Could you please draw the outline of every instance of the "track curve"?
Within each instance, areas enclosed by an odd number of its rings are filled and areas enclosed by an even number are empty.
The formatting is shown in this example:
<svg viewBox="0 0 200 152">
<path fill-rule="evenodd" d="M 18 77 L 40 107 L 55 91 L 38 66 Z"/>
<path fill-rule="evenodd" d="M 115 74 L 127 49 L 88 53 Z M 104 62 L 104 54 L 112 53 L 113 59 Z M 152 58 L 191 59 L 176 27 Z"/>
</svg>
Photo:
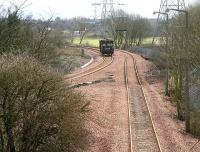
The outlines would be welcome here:
<svg viewBox="0 0 200 152">
<path fill-rule="evenodd" d="M 95 73 L 101 70 L 102 70 L 107 67 L 111 64 L 112 64 L 112 63 L 114 59 L 113 55 L 112 57 L 103 57 L 102 59 L 103 61 L 99 63 L 99 64 L 94 67 L 88 69 L 88 70 L 77 73 L 70 75 L 66 76 L 65 79 L 66 80 L 72 80 L 84 77 Z M 90 47 L 89 51 L 91 51 L 99 54 L 99 53 L 98 49 L 91 49 Z"/>
</svg>

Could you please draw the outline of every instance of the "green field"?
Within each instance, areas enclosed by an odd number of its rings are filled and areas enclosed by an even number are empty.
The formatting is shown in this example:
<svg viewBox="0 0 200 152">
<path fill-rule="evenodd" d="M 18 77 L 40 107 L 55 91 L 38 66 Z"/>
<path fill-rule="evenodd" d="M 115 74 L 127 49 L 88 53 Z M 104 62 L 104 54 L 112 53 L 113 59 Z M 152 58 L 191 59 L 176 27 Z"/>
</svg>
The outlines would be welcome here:
<svg viewBox="0 0 200 152">
<path fill-rule="evenodd" d="M 143 42 L 141 43 L 144 44 L 151 44 L 153 39 L 152 37 L 147 37 L 149 38 L 144 38 Z"/>
<path fill-rule="evenodd" d="M 82 42 L 83 45 L 88 45 L 94 47 L 98 47 L 99 45 L 99 38 L 84 38 Z M 79 45 L 80 40 L 81 39 L 77 37 L 77 38 L 74 39 L 73 44 L 78 45 Z"/>
<path fill-rule="evenodd" d="M 98 47 L 99 45 L 99 39 L 101 39 L 97 37 L 95 38 L 89 38 L 87 37 L 83 39 L 82 43 L 83 45 L 87 45 L 93 47 Z M 147 37 L 149 38 L 144 38 L 142 43 L 143 45 L 147 45 L 152 44 L 153 37 Z M 80 41 L 80 39 L 81 38 L 78 37 L 74 38 L 73 44 L 78 45 L 79 45 Z M 154 44 L 159 45 L 160 43 L 160 37 L 156 37 L 154 43 Z"/>
<path fill-rule="evenodd" d="M 144 38 L 143 42 L 141 43 L 144 45 L 152 44 L 153 38 L 154 37 L 147 37 L 149 38 Z M 155 37 L 154 44 L 158 45 L 162 42 L 160 42 L 160 37 Z"/>
</svg>

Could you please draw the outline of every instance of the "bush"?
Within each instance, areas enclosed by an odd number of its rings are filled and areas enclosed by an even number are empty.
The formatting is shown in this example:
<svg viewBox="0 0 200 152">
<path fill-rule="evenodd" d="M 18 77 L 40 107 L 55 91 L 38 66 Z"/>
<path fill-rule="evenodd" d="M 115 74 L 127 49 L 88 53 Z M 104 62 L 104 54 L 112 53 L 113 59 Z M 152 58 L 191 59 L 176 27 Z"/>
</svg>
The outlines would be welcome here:
<svg viewBox="0 0 200 152">
<path fill-rule="evenodd" d="M 86 103 L 81 95 L 65 89 L 66 84 L 62 83 L 64 82 L 62 77 L 59 73 L 54 71 L 50 68 L 42 65 L 33 58 L 26 55 L 17 56 L 11 55 L 5 55 L 0 58 L 0 151 L 8 151 L 12 152 L 17 151 L 21 152 L 48 151 L 56 152 L 57 151 L 76 151 L 85 148 L 87 142 L 86 137 L 87 133 L 83 127 L 84 121 L 84 110 Z"/>
</svg>

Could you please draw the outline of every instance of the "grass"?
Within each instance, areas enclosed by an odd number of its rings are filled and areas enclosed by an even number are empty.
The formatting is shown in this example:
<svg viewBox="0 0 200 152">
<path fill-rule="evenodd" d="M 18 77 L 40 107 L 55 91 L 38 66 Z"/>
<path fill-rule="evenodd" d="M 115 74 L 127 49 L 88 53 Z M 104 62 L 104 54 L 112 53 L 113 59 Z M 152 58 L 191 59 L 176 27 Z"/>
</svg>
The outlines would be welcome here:
<svg viewBox="0 0 200 152">
<path fill-rule="evenodd" d="M 145 37 L 142 43 L 144 45 L 152 44 L 153 38 L 154 37 L 147 37 L 146 39 Z M 160 37 L 155 37 L 154 44 L 158 45 L 162 42 L 160 42 Z"/>
<path fill-rule="evenodd" d="M 143 42 L 141 43 L 144 44 L 152 44 L 153 37 L 147 37 L 149 38 L 144 38 Z"/>
<path fill-rule="evenodd" d="M 94 47 L 98 47 L 99 45 L 99 38 L 89 38 L 87 37 L 83 39 L 82 44 L 84 45 L 88 45 Z M 78 37 L 76 37 L 73 42 L 73 44 L 78 45 L 80 41 L 80 38 Z"/>
<path fill-rule="evenodd" d="M 62 49 L 57 50 L 58 55 L 57 55 L 56 59 L 52 61 L 52 67 L 56 68 L 58 71 L 64 74 L 66 74 L 72 71 L 76 68 L 79 67 L 84 64 L 88 62 L 89 62 L 90 58 L 91 57 L 84 53 L 83 55 L 81 48 L 67 47 Z"/>
<path fill-rule="evenodd" d="M 62 49 L 57 50 L 58 53 L 61 54 L 67 55 L 70 56 L 82 56 L 82 52 L 79 48 L 67 47 Z"/>
<path fill-rule="evenodd" d="M 93 47 L 98 47 L 99 45 L 99 39 L 101 39 L 97 37 L 95 38 L 91 38 L 87 37 L 83 39 L 82 43 L 83 45 L 87 45 Z M 145 37 L 142 43 L 143 45 L 147 45 L 152 44 L 153 37 L 147 37 L 146 39 Z M 78 45 L 79 45 L 80 39 L 81 38 L 77 37 L 75 38 L 74 39 L 73 44 Z M 157 45 L 161 44 L 160 39 L 160 37 L 156 37 L 154 43 Z"/>
</svg>

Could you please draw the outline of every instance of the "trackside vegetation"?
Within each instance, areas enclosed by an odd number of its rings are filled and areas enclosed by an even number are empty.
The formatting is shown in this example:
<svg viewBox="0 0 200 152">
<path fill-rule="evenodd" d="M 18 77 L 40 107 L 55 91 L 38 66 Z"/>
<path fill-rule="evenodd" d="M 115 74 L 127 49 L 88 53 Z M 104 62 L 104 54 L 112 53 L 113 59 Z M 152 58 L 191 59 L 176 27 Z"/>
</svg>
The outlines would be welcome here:
<svg viewBox="0 0 200 152">
<path fill-rule="evenodd" d="M 186 131 L 194 134 L 195 135 L 200 135 L 199 120 L 200 120 L 199 109 L 199 96 L 200 92 L 199 83 L 199 68 L 200 58 L 199 54 L 200 46 L 199 48 L 200 26 L 200 6 L 196 4 L 196 6 L 188 8 L 187 12 L 188 12 L 188 17 L 189 21 L 186 23 L 187 17 L 186 13 L 181 13 L 172 20 L 170 26 L 170 49 L 169 53 L 171 66 L 170 69 L 170 73 L 171 79 L 174 84 L 172 88 L 174 102 L 176 103 L 177 109 L 178 118 L 182 120 L 186 120 Z M 175 25 L 181 25 L 183 28 L 179 28 Z"/>
<path fill-rule="evenodd" d="M 1 151 L 17 151 L 21 152 L 34 151 L 50 151 L 54 152 L 67 151 L 75 151 L 79 149 L 84 149 L 87 143 L 85 139 L 87 132 L 83 129 L 84 117 L 84 105 L 86 104 L 81 95 L 68 90 L 66 91 L 62 76 L 57 72 L 50 68 L 44 66 L 32 57 L 25 55 L 17 55 L 8 54 L 10 55 L 5 55 L 0 58 L 0 110 L 1 120 L 0 127 L 1 141 L 0 145 Z"/>
<path fill-rule="evenodd" d="M 0 25 L 0 108 L 0 152 L 42 152 L 46 151 L 51 152 L 70 152 L 83 151 L 87 146 L 87 132 L 84 127 L 85 114 L 88 104 L 84 97 L 81 93 L 67 89 L 68 84 L 64 81 L 63 76 L 59 71 L 60 63 L 59 52 L 56 50 L 66 49 L 62 30 L 53 25 L 53 21 L 51 18 L 45 21 L 32 19 L 23 15 L 22 6 L 13 6 L 5 9 L 1 6 Z M 70 71 L 71 68 L 66 68 L 66 73 Z M 69 61 L 67 57 L 65 62 Z M 70 64 L 66 64 L 68 67 Z M 65 53 L 66 56 L 69 54 Z"/>
</svg>

